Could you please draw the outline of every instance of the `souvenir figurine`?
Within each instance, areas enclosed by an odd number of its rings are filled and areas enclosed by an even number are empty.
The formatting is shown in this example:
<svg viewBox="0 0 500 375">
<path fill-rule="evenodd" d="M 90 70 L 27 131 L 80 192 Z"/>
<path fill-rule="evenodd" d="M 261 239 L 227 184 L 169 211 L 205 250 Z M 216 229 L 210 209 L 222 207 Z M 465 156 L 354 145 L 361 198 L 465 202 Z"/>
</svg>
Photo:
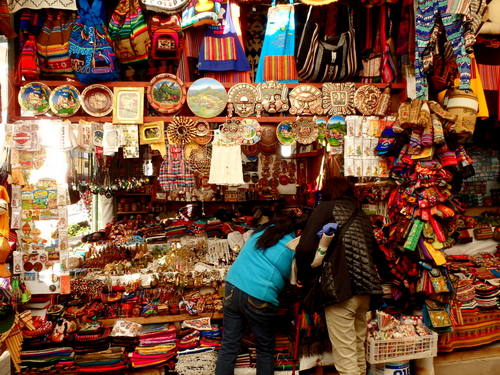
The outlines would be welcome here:
<svg viewBox="0 0 500 375">
<path fill-rule="evenodd" d="M 323 106 L 325 113 L 331 116 L 334 115 L 342 115 L 355 114 L 354 102 L 355 84 L 351 82 L 347 83 L 324 83 L 322 87 L 323 102 Z"/>
<path fill-rule="evenodd" d="M 288 92 L 288 88 L 286 84 L 272 81 L 257 84 L 257 92 L 256 107 L 257 117 L 261 116 L 263 111 L 272 114 L 287 111 L 289 108 L 288 97 L 287 99 Z"/>
<path fill-rule="evenodd" d="M 255 109 L 257 94 L 257 88 L 251 84 L 245 83 L 240 83 L 231 87 L 228 92 L 228 99 L 227 112 L 229 117 L 233 116 L 234 111 L 238 116 L 245 117 L 251 116 L 255 113 Z"/>
<path fill-rule="evenodd" d="M 304 84 L 296 87 L 290 92 L 289 96 L 291 107 L 290 105 L 289 113 L 293 115 L 316 115 L 323 114 L 322 97 L 322 93 L 319 89 L 312 85 Z"/>
</svg>

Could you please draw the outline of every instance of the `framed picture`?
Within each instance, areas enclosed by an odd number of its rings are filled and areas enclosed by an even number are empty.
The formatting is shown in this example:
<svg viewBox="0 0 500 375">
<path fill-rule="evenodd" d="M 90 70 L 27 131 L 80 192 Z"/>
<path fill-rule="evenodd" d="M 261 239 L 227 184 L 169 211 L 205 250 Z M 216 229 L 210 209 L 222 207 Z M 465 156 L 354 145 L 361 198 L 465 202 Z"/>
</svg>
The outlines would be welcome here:
<svg viewBox="0 0 500 375">
<path fill-rule="evenodd" d="M 113 108 L 113 123 L 126 124 L 139 124 L 143 123 L 144 99 L 144 87 L 114 87 Z"/>
<path fill-rule="evenodd" d="M 163 121 L 157 121 L 155 122 L 146 123 L 140 125 L 140 144 L 142 145 L 149 144 L 164 143 L 165 141 L 164 129 L 164 125 Z"/>
</svg>

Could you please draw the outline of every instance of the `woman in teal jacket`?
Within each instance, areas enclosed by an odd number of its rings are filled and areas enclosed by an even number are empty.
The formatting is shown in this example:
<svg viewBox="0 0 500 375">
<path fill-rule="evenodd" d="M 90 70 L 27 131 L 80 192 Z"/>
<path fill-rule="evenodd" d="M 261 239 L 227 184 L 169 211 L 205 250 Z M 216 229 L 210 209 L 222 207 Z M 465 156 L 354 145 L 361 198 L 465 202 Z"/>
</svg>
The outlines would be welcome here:
<svg viewBox="0 0 500 375">
<path fill-rule="evenodd" d="M 286 246 L 298 235 L 298 231 L 303 229 L 307 220 L 306 216 L 301 209 L 295 208 L 284 212 L 271 221 L 257 229 L 246 242 L 236 260 L 231 267 L 226 278 L 224 305 L 224 332 L 221 350 L 218 357 L 216 375 L 233 375 L 235 361 L 239 353 L 240 343 L 245 325 L 249 324 L 256 338 L 257 360 L 256 367 L 258 375 L 270 375 L 274 373 L 274 320 L 279 305 L 278 296 L 285 286 L 290 276 L 292 262 L 296 253 Z"/>
</svg>

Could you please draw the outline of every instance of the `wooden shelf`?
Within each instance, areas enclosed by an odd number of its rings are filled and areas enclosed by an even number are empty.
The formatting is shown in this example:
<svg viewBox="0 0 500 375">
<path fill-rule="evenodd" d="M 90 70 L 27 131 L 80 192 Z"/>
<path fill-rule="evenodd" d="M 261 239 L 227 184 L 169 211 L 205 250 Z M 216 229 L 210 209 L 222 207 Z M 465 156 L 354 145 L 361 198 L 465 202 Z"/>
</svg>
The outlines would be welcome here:
<svg viewBox="0 0 500 375">
<path fill-rule="evenodd" d="M 65 81 L 63 80 L 36 80 L 32 81 L 26 81 L 16 82 L 16 85 L 21 86 L 35 82 L 40 82 L 45 84 L 50 87 L 55 87 L 69 84 L 79 88 L 83 88 L 88 86 L 91 84 L 83 84 L 78 81 L 70 80 Z M 148 87 L 150 82 L 148 81 L 113 81 L 111 82 L 97 82 L 100 84 L 110 87 Z M 389 86 L 393 89 L 402 89 L 406 87 L 405 82 L 397 82 L 392 84 L 382 83 L 371 83 L 369 84 L 381 88 L 385 88 Z M 293 88 L 299 85 L 306 84 L 321 88 L 324 83 L 312 83 L 305 82 L 301 83 L 287 83 L 288 88 Z M 237 83 L 221 83 L 225 88 L 229 88 L 235 85 Z M 190 87 L 193 82 L 185 82 L 185 87 Z M 356 87 L 359 87 L 367 83 L 355 83 Z"/>
<path fill-rule="evenodd" d="M 118 192 L 115 193 L 115 195 L 120 196 L 150 196 L 154 193 L 137 193 L 123 192 L 123 193 L 118 191 Z"/>
<path fill-rule="evenodd" d="M 107 326 L 111 326 L 118 320 L 124 320 L 133 322 L 141 324 L 153 324 L 175 322 L 181 322 L 185 320 L 191 319 L 195 319 L 201 317 L 209 317 L 212 319 L 223 319 L 223 313 L 212 312 L 214 313 L 202 313 L 195 316 L 187 314 L 173 315 L 158 316 L 144 317 L 139 317 L 121 318 L 105 319 L 99 320 L 103 325 Z"/>
<path fill-rule="evenodd" d="M 119 211 L 115 213 L 118 215 L 140 214 L 144 214 L 153 213 L 155 212 L 147 211 L 129 211 L 131 212 L 125 211 Z"/>
<path fill-rule="evenodd" d="M 496 212 L 500 214 L 500 207 L 498 206 L 481 206 L 477 207 L 473 207 L 467 208 L 465 210 L 465 215 L 470 216 L 479 216 L 484 212 Z"/>
</svg>

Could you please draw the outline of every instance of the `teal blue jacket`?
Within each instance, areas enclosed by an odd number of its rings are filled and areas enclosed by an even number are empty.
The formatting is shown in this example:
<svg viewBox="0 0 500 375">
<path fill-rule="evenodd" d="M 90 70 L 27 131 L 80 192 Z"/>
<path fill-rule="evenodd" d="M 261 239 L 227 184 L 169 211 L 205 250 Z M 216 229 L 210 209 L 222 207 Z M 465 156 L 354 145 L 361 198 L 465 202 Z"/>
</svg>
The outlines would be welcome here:
<svg viewBox="0 0 500 375">
<path fill-rule="evenodd" d="M 264 250 L 258 249 L 256 243 L 265 230 L 252 235 L 246 242 L 237 258 L 229 270 L 225 280 L 252 297 L 268 302 L 276 306 L 279 306 L 278 295 L 283 289 L 290 276 L 292 262 L 296 253 L 285 246 L 285 245 L 295 238 L 295 234 L 291 233 L 282 237 L 277 244 Z"/>
</svg>

